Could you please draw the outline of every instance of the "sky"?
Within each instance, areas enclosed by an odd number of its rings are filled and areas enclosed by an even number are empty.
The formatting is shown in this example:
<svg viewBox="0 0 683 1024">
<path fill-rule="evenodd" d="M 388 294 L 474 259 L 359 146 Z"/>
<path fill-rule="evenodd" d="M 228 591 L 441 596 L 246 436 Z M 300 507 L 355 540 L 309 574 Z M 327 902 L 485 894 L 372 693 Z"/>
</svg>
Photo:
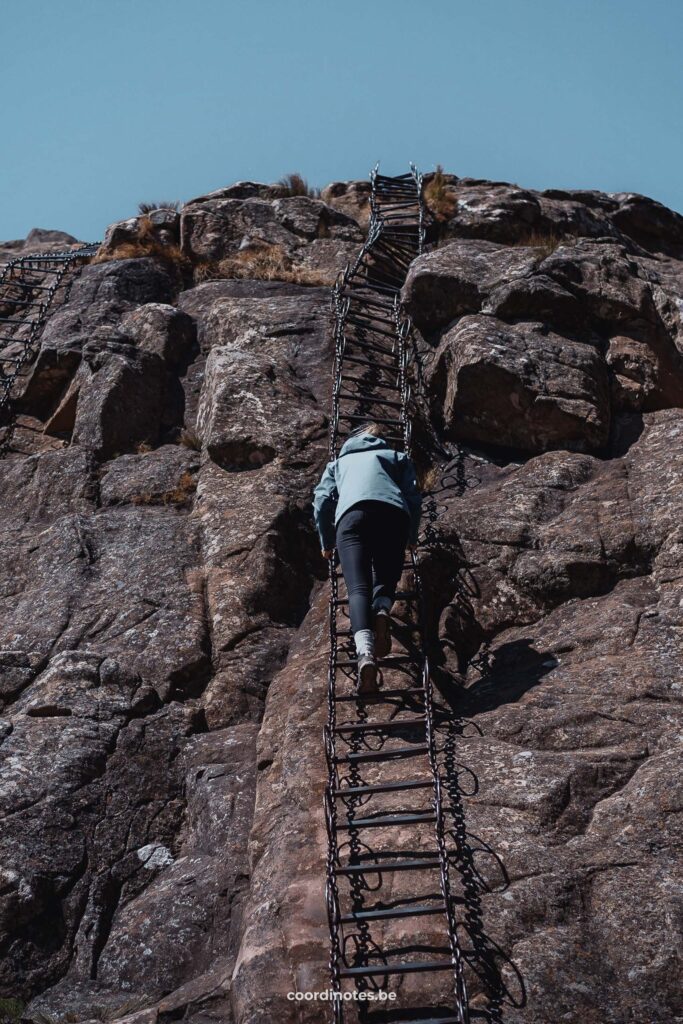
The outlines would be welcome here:
<svg viewBox="0 0 683 1024">
<path fill-rule="evenodd" d="M 139 201 L 185 200 L 240 180 L 275 181 L 291 171 L 300 173 L 313 185 L 366 176 L 378 159 L 385 174 L 403 173 L 411 159 L 425 172 L 439 164 L 456 175 L 510 181 L 529 188 L 583 188 L 642 192 L 683 213 L 683 0 L 291 0 L 0 0 L 2 119 L 0 170 L 0 239 L 22 238 L 34 227 L 65 230 L 88 242 L 101 239 L 107 224 L 135 215 Z"/>
</svg>

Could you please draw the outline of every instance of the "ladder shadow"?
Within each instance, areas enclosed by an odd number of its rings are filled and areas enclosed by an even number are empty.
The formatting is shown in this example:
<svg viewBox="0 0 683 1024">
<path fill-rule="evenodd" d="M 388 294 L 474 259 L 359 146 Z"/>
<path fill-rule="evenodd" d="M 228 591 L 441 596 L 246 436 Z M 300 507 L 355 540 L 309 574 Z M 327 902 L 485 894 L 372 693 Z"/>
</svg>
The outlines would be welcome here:
<svg viewBox="0 0 683 1024">
<path fill-rule="evenodd" d="M 511 884 L 503 860 L 490 843 L 468 831 L 465 802 L 479 793 L 479 780 L 472 766 L 459 761 L 462 738 L 483 733 L 475 716 L 517 699 L 540 680 L 552 667 L 547 656 L 536 651 L 527 637 L 504 645 L 492 653 L 482 642 L 484 637 L 475 615 L 474 602 L 480 595 L 479 586 L 457 538 L 445 540 L 438 530 L 438 521 L 447 509 L 443 497 L 460 497 L 469 485 L 465 472 L 464 454 L 460 452 L 435 489 L 426 496 L 426 523 L 422 542 L 428 561 L 441 571 L 422 574 L 426 630 L 430 652 L 431 673 L 435 691 L 435 724 L 439 750 L 439 764 L 448 801 L 444 803 L 445 831 L 453 852 L 452 865 L 459 882 L 463 905 L 458 926 L 458 939 L 465 962 L 480 986 L 470 1015 L 489 1024 L 504 1024 L 506 1006 L 518 1010 L 527 1004 L 526 986 L 521 972 L 510 956 L 486 931 L 483 897 L 504 893 Z M 448 669 L 446 656 L 439 650 L 438 619 L 441 611 L 436 591 L 440 583 L 452 591 L 450 603 L 459 619 L 460 649 L 458 653 L 459 669 L 475 667 L 480 675 L 476 683 L 466 689 Z"/>
</svg>

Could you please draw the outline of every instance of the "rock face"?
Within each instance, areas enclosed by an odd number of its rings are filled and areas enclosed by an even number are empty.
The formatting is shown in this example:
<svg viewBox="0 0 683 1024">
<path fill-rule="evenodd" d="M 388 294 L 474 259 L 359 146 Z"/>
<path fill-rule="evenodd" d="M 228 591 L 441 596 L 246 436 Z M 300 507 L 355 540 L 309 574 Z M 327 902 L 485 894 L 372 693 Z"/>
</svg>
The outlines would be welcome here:
<svg viewBox="0 0 683 1024">
<path fill-rule="evenodd" d="M 128 1024 L 314 1022 L 327 1019 L 319 1004 L 291 1002 L 286 993 L 327 988 L 323 723 L 326 716 L 327 582 L 311 518 L 310 495 L 326 460 L 333 349 L 327 289 L 271 280 L 215 280 L 186 288 L 165 262 L 142 256 L 86 266 L 48 325 L 23 394 L 16 450 L 0 462 L 0 815 L 0 998 L 0 1012 L 27 1023 L 122 1019 Z M 403 296 L 416 325 L 424 372 L 416 406 L 416 457 L 437 469 L 427 501 L 421 549 L 430 660 L 439 697 L 454 709 L 464 817 L 477 873 L 480 927 L 499 953 L 508 992 L 501 1019 L 512 1024 L 553 1024 L 568 1021 L 669 1024 L 683 1013 L 675 964 L 680 824 L 680 638 L 683 625 L 683 232 L 677 215 L 640 196 L 522 191 L 509 185 L 452 179 L 457 206 L 441 228 L 441 242 L 412 265 Z M 177 229 L 188 260 L 224 257 L 257 237 L 317 261 L 323 246 L 358 246 L 367 192 L 361 183 L 334 183 L 318 201 L 247 181 L 186 204 Z M 449 984 L 414 976 L 401 992 L 412 1006 L 448 999 Z M 473 1006 L 486 1005 L 482 981 L 468 973 Z"/>
</svg>

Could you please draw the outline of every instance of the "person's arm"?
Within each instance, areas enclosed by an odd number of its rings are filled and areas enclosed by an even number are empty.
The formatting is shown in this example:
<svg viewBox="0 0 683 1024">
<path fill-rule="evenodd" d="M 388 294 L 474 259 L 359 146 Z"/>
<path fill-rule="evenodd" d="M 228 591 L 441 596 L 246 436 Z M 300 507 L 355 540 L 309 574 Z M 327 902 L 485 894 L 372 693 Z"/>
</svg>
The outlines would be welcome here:
<svg viewBox="0 0 683 1024">
<path fill-rule="evenodd" d="M 401 489 L 409 508 L 411 521 L 408 539 L 408 545 L 417 545 L 422 506 L 422 495 L 417 484 L 416 470 L 412 459 L 406 456 L 403 462 L 403 471 L 401 485 Z"/>
<path fill-rule="evenodd" d="M 315 522 L 323 551 L 331 551 L 335 546 L 335 535 L 334 518 L 338 495 L 333 462 L 328 462 L 320 481 L 314 490 L 313 508 Z"/>
</svg>

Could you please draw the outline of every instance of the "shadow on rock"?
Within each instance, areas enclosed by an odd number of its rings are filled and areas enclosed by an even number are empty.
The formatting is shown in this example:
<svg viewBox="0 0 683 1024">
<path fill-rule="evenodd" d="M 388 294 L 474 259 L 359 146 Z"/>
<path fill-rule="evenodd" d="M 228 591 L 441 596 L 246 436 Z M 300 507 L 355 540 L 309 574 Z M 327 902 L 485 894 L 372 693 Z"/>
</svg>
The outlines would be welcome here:
<svg viewBox="0 0 683 1024">
<path fill-rule="evenodd" d="M 469 665 L 480 673 L 480 678 L 463 693 L 461 706 L 467 715 L 472 715 L 493 710 L 504 704 L 515 702 L 526 692 L 536 686 L 542 677 L 556 667 L 558 661 L 553 655 L 540 653 L 531 646 L 531 640 L 524 638 L 500 645 L 492 655 L 486 643 Z"/>
</svg>

